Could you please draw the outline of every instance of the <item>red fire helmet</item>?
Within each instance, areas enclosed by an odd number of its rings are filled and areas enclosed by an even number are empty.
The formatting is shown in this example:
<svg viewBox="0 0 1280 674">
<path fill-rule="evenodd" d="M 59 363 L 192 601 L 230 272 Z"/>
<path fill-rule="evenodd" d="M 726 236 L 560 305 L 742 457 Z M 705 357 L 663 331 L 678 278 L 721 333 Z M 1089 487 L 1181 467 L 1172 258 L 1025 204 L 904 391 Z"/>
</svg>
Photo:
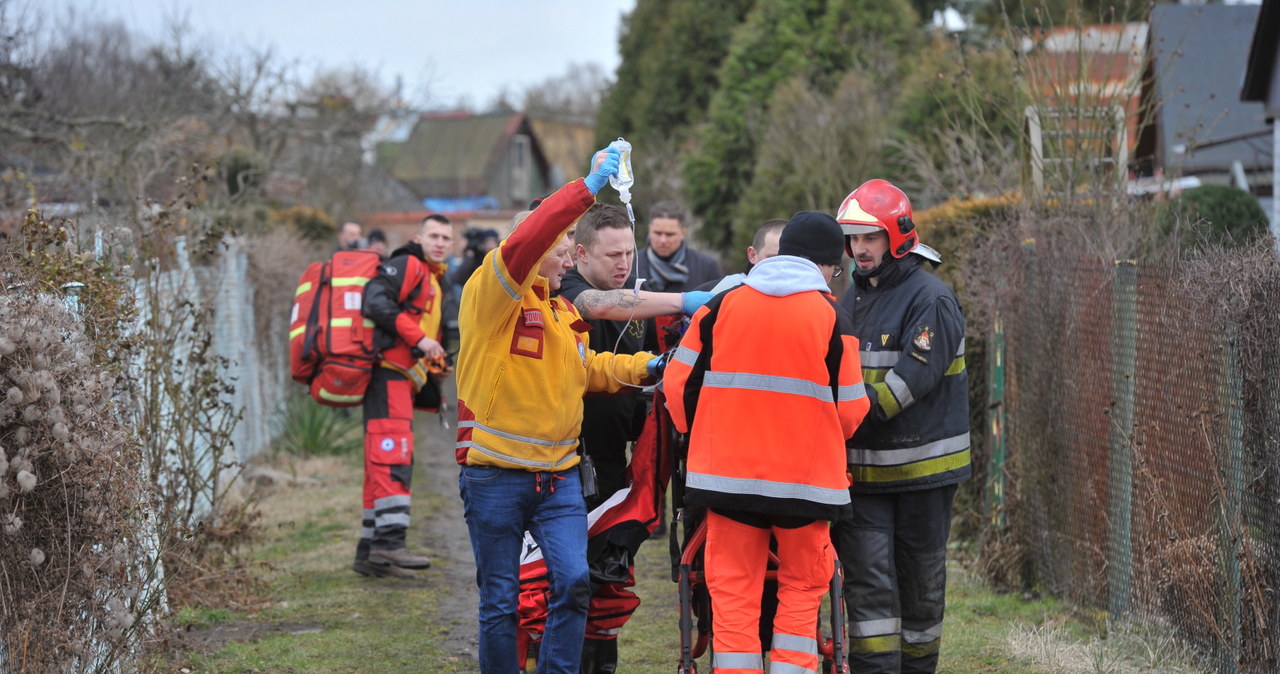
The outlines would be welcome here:
<svg viewBox="0 0 1280 674">
<path fill-rule="evenodd" d="M 905 257 L 920 241 L 913 221 L 910 201 L 903 191 L 884 179 L 872 179 L 862 184 L 846 197 L 838 210 L 837 219 L 845 235 L 865 234 L 880 230 L 886 231 L 889 239 L 889 253 L 896 258 Z"/>
</svg>

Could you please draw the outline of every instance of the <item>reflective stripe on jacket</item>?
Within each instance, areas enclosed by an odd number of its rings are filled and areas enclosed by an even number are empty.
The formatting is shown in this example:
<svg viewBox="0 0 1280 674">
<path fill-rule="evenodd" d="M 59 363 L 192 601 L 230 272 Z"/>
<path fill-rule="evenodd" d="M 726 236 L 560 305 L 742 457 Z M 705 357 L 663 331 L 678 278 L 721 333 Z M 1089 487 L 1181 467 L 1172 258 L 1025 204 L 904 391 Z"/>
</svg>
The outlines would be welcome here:
<svg viewBox="0 0 1280 674">
<path fill-rule="evenodd" d="M 459 464 L 488 465 L 538 472 L 566 469 L 579 463 L 576 453 L 585 392 L 616 392 L 626 384 L 643 384 L 651 354 L 617 355 L 589 350 L 585 333 L 589 326 L 570 303 L 548 296 L 548 280 L 537 273 L 540 262 L 558 244 L 568 229 L 595 201 L 580 179 L 545 199 L 512 234 L 488 255 L 464 287 L 459 310 L 460 346 L 456 369 L 459 415 L 455 453 Z"/>
<path fill-rule="evenodd" d="M 778 256 L 758 263 L 744 285 L 717 296 L 696 313 L 664 375 L 669 411 L 678 431 L 690 433 L 686 501 L 715 509 L 833 520 L 848 515 L 849 500 L 844 444 L 868 411 L 857 355 L 857 342 L 847 317 L 826 289 L 826 283 L 815 264 L 797 257 Z"/>
<path fill-rule="evenodd" d="M 932 274 L 920 268 L 924 259 L 912 254 L 891 263 L 880 276 L 877 287 L 858 277 L 840 302 L 853 319 L 853 328 L 861 341 L 860 356 L 871 408 L 868 418 L 848 444 L 848 459 L 854 479 L 853 491 L 872 493 L 924 489 L 957 483 L 971 476 L 967 379 L 964 356 L 964 317 L 957 296 Z"/>
</svg>

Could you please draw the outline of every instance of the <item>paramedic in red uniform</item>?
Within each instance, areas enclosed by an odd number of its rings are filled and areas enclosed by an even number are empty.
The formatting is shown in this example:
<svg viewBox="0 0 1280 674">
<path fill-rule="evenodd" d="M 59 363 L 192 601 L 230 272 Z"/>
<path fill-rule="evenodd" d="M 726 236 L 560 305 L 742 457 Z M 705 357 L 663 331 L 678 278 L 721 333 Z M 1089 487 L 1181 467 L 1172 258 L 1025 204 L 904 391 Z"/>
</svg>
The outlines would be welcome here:
<svg viewBox="0 0 1280 674">
<path fill-rule="evenodd" d="M 718 295 L 698 311 L 665 371 L 667 405 L 677 431 L 690 433 L 685 502 L 707 507 L 706 580 L 712 603 L 714 670 L 720 674 L 764 672 L 759 626 L 762 594 L 771 536 L 777 539 L 778 610 L 774 619 L 769 659 L 772 671 L 815 672 L 819 667 L 817 624 L 820 604 L 835 571 L 835 556 L 829 536 L 829 523 L 851 516 L 844 446 L 868 410 L 855 338 L 848 317 L 829 292 L 829 281 L 840 273 L 842 233 L 834 218 L 822 212 L 801 212 L 793 216 L 782 231 L 778 255 L 758 262 L 742 285 Z"/>
<path fill-rule="evenodd" d="M 587 513 L 579 473 L 578 439 L 582 422 L 584 393 L 615 393 L 625 386 L 652 383 L 652 354 L 617 355 L 588 348 L 588 326 L 568 300 L 553 296 L 574 261 L 569 229 L 595 202 L 594 196 L 618 170 L 619 152 L 610 149 L 597 152 L 590 176 L 569 183 L 541 202 L 501 245 L 487 254 L 464 288 L 459 313 L 461 340 L 457 371 L 459 423 L 455 451 L 460 468 L 459 487 L 476 564 L 479 593 L 479 666 L 483 673 L 514 674 L 518 671 L 517 638 L 520 559 L 526 530 L 541 549 L 546 564 L 551 595 L 536 672 L 578 673 L 591 590 L 587 560 Z"/>
<path fill-rule="evenodd" d="M 414 447 L 413 418 L 417 388 L 413 374 L 424 375 L 425 362 L 443 357 L 441 312 L 442 298 L 440 280 L 446 269 L 444 261 L 452 246 L 453 229 L 446 218 L 432 214 L 423 219 L 416 240 L 394 251 L 365 289 L 362 314 L 376 324 L 375 344 L 382 358 L 374 364 L 371 381 L 363 402 L 365 467 L 363 494 L 363 521 L 353 570 L 364 575 L 413 578 L 412 569 L 428 569 L 431 560 L 406 549 L 406 534 L 409 524 Z M 435 382 L 423 382 L 422 386 L 436 386 Z"/>
</svg>

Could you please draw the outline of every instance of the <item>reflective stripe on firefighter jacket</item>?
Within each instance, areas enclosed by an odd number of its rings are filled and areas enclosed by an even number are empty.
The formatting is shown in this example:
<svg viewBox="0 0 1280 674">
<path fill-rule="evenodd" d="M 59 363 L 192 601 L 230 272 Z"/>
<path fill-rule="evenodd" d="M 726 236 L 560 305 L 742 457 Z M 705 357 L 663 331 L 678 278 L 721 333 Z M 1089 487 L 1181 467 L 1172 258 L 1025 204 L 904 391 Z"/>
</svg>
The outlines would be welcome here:
<svg viewBox="0 0 1280 674">
<path fill-rule="evenodd" d="M 925 259 L 913 254 L 889 263 L 874 286 L 858 275 L 840 303 L 853 319 L 853 329 L 861 341 L 860 357 L 871 407 L 868 417 L 848 444 L 848 459 L 853 477 L 853 491 L 868 493 L 904 491 L 937 487 L 961 482 L 971 476 L 967 379 L 964 356 L 964 315 L 954 292 L 920 265 Z"/>
<path fill-rule="evenodd" d="M 816 265 L 800 257 L 776 256 L 754 266 L 744 285 L 716 296 L 696 314 L 664 374 L 667 404 L 676 429 L 690 433 L 686 501 L 725 511 L 740 511 L 829 520 L 840 519 L 850 512 L 844 443 L 869 410 L 863 385 L 854 335 L 848 317 L 837 305 Z"/>
<path fill-rule="evenodd" d="M 617 355 L 590 351 L 585 332 L 590 328 L 570 302 L 549 297 L 548 280 L 537 273 L 541 260 L 558 245 L 565 233 L 594 202 L 594 197 L 579 179 L 546 198 L 496 249 L 487 254 L 464 288 L 459 310 L 459 328 L 462 339 L 456 365 L 459 417 L 455 453 L 459 464 L 486 465 L 537 472 L 562 470 L 575 465 L 585 392 L 616 392 L 626 384 L 641 385 L 647 380 L 646 366 L 653 354 Z"/>
<path fill-rule="evenodd" d="M 379 349 L 381 359 L 405 369 L 412 367 L 416 361 L 411 351 L 424 336 L 439 341 L 442 337 L 442 292 L 439 280 L 446 268 L 443 264 L 426 261 L 418 244 L 414 243 L 397 249 L 391 258 L 379 266 L 378 275 L 366 284 L 361 312 L 378 326 L 374 346 Z"/>
</svg>

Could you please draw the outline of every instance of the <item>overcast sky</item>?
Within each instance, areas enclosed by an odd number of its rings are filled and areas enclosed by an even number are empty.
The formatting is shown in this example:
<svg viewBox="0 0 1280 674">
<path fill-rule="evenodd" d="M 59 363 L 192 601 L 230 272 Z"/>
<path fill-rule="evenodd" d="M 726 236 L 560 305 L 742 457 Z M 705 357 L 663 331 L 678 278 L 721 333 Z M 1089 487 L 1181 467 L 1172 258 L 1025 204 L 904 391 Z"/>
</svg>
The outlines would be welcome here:
<svg viewBox="0 0 1280 674">
<path fill-rule="evenodd" d="M 405 95 L 412 102 L 447 106 L 461 100 L 479 108 L 490 102 L 504 87 L 511 93 L 568 71 L 570 64 L 598 63 L 611 79 L 618 63 L 617 38 L 622 16 L 633 8 L 635 0 L 315 0 L 26 0 L 46 12 L 64 13 L 69 6 L 79 14 L 119 20 L 146 36 L 156 36 L 177 17 L 185 18 L 198 38 L 222 51 L 274 43 L 283 57 L 300 60 L 306 67 L 359 65 L 379 73 L 388 85 L 401 75 Z"/>
</svg>

